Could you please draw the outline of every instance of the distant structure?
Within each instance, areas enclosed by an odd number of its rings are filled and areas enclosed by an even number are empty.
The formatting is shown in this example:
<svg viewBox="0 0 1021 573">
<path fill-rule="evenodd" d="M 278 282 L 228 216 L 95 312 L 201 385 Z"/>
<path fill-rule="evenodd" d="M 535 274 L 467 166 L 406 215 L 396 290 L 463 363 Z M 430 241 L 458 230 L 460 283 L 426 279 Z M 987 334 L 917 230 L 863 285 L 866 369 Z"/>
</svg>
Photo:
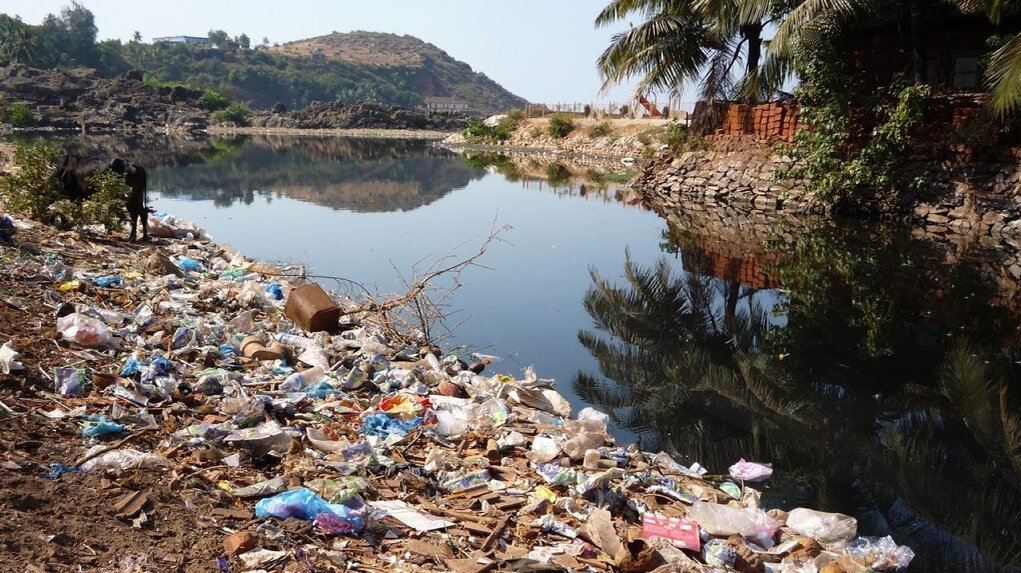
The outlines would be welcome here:
<svg viewBox="0 0 1021 573">
<path fill-rule="evenodd" d="M 207 45 L 211 44 L 209 38 L 205 37 L 181 36 L 170 36 L 166 37 L 153 38 L 153 43 L 171 43 L 192 44 Z"/>
<path fill-rule="evenodd" d="M 312 53 L 311 56 L 312 59 L 318 61 L 325 61 L 326 57 L 322 49 L 317 47 Z"/>
<path fill-rule="evenodd" d="M 466 111 L 470 109 L 469 103 L 455 96 L 451 97 L 441 96 L 424 97 L 419 107 L 423 109 L 438 111 Z"/>
</svg>

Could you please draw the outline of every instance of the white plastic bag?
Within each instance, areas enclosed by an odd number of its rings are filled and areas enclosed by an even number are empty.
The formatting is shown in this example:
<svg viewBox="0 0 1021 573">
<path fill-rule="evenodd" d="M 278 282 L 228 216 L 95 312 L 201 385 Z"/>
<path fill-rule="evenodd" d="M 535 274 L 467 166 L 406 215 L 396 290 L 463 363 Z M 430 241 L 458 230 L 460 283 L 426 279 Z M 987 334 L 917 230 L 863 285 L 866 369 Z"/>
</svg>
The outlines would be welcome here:
<svg viewBox="0 0 1021 573">
<path fill-rule="evenodd" d="M 62 317 L 57 320 L 57 329 L 65 340 L 87 347 L 106 347 L 113 346 L 113 339 L 109 329 L 102 321 L 79 313 L 73 313 Z"/>
<path fill-rule="evenodd" d="M 86 472 L 99 470 L 104 471 L 144 469 L 150 469 L 170 466 L 169 460 L 156 454 L 143 452 L 128 448 L 124 448 L 107 452 L 89 460 L 81 465 L 80 469 Z M 105 446 L 101 445 L 96 445 L 85 453 L 87 455 Z"/>
<path fill-rule="evenodd" d="M 13 370 L 19 370 L 23 368 L 20 362 L 15 361 L 20 354 L 14 350 L 12 341 L 9 341 L 0 346 L 0 373 L 9 374 Z"/>
<path fill-rule="evenodd" d="M 822 512 L 805 508 L 797 508 L 789 512 L 786 525 L 794 532 L 814 539 L 823 544 L 831 544 L 850 541 L 857 534 L 857 522 L 855 518 L 843 514 Z"/>
<path fill-rule="evenodd" d="M 760 540 L 771 538 L 781 524 L 772 518 L 760 509 L 744 508 L 737 508 L 725 505 L 705 502 L 699 502 L 691 506 L 688 510 L 688 516 L 693 519 L 707 532 L 711 535 L 724 537 L 732 535 L 741 535 L 747 538 Z"/>
<path fill-rule="evenodd" d="M 526 453 L 526 457 L 531 461 L 535 463 L 545 463 L 551 461 L 559 455 L 560 449 L 555 440 L 546 436 L 538 436 L 533 440 L 530 452 Z"/>
</svg>

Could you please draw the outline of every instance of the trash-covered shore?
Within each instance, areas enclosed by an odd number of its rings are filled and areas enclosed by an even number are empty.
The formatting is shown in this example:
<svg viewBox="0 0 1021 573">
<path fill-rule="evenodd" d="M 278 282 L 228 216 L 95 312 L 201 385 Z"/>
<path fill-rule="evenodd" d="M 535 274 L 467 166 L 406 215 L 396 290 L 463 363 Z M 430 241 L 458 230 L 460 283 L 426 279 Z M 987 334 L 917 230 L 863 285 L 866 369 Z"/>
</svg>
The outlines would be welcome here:
<svg viewBox="0 0 1021 573">
<path fill-rule="evenodd" d="M 760 507 L 760 493 L 773 473 L 767 460 L 735 460 L 730 468 L 683 467 L 668 455 L 613 443 L 605 415 L 588 407 L 575 413 L 553 384 L 529 369 L 516 376 L 487 372 L 485 361 L 443 354 L 438 347 L 399 340 L 373 317 L 373 309 L 331 296 L 278 269 L 208 240 L 201 229 L 166 216 L 153 221 L 151 245 L 60 233 L 0 214 L 0 507 L 0 569 L 37 571 L 457 571 L 638 571 L 845 572 L 905 570 L 914 553 L 891 538 L 858 537 L 854 518 L 800 508 L 788 512 Z"/>
</svg>

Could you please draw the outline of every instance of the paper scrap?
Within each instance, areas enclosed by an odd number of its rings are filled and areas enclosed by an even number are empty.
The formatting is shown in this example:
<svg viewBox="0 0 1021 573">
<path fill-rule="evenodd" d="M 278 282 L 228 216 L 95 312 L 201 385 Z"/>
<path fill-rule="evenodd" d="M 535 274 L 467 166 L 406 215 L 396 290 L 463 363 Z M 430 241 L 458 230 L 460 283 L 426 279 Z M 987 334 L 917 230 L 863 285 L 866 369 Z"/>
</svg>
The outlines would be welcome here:
<svg viewBox="0 0 1021 573">
<path fill-rule="evenodd" d="M 414 529 L 420 532 L 425 532 L 454 526 L 454 523 L 446 521 L 431 515 L 420 512 L 412 508 L 402 501 L 398 500 L 369 501 L 369 505 L 385 512 L 405 525 Z"/>
</svg>

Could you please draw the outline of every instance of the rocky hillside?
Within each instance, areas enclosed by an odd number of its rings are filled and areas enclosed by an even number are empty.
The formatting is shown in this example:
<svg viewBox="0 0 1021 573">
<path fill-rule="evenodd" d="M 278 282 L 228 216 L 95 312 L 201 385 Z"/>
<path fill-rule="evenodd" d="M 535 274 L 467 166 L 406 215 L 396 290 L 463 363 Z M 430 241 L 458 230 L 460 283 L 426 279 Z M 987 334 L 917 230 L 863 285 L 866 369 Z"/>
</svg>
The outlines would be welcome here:
<svg viewBox="0 0 1021 573">
<path fill-rule="evenodd" d="M 84 129 L 89 132 L 129 132 L 142 130 L 199 131 L 216 124 L 216 115 L 201 106 L 204 91 L 183 86 L 154 86 L 144 82 L 140 71 L 125 72 L 112 79 L 105 78 L 92 68 L 74 68 L 70 70 L 42 70 L 15 64 L 0 68 L 0 109 L 7 110 L 14 104 L 29 111 L 32 126 L 45 128 Z M 293 111 L 276 108 L 271 112 L 256 113 L 250 118 L 251 126 L 309 129 L 345 129 L 358 128 L 452 131 L 465 127 L 465 116 L 453 113 L 442 113 L 369 103 L 346 105 L 335 103 L 318 103 Z"/>
<path fill-rule="evenodd" d="M 459 114 L 431 112 L 397 107 L 390 108 L 369 102 L 348 106 L 337 103 L 321 103 L 317 102 L 298 110 L 255 115 L 251 120 L 252 127 L 304 129 L 391 129 L 453 131 L 465 128 L 466 118 Z"/>
<path fill-rule="evenodd" d="M 198 100 L 203 92 L 182 87 L 153 87 L 143 82 L 141 72 L 126 72 L 113 79 L 104 78 L 92 68 L 75 68 L 68 70 L 43 70 L 15 64 L 0 68 L 0 101 L 5 105 L 23 103 L 32 114 L 32 124 L 38 127 L 67 128 L 84 128 L 89 131 L 107 131 L 151 127 L 164 127 L 186 131 L 206 128 L 209 113 L 198 106 Z"/>
</svg>

